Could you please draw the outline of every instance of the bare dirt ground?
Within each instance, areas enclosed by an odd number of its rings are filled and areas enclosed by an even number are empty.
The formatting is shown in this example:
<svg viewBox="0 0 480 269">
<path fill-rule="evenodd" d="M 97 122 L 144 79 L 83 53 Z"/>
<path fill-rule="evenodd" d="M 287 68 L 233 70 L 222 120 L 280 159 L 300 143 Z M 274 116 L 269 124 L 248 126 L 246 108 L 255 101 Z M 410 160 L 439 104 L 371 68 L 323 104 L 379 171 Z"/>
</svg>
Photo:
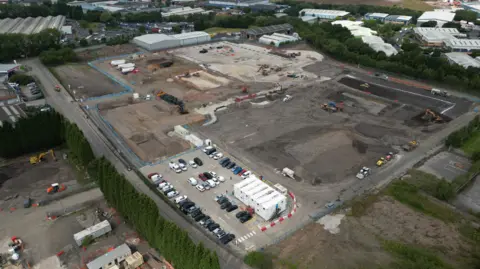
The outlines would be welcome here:
<svg viewBox="0 0 480 269">
<path fill-rule="evenodd" d="M 336 235 L 326 230 L 324 226 L 318 223 L 314 223 L 297 232 L 291 237 L 277 245 L 270 247 L 267 251 L 283 260 L 287 260 L 301 268 L 383 268 L 387 268 L 394 259 L 389 253 L 384 250 L 381 240 L 391 240 L 421 246 L 435 251 L 439 255 L 456 268 L 461 268 L 457 261 L 459 257 L 467 256 L 471 251 L 456 227 L 415 211 L 387 196 L 383 196 L 368 208 L 365 215 L 358 217 L 348 216 L 343 218 L 339 227 L 339 231 Z"/>
<path fill-rule="evenodd" d="M 78 57 L 83 61 L 89 61 L 94 60 L 100 58 L 116 56 L 125 54 L 129 54 L 137 52 L 138 50 L 137 46 L 133 44 L 122 44 L 124 45 L 106 46 L 99 49 L 90 50 L 86 50 L 81 52 L 77 52 Z"/>
<path fill-rule="evenodd" d="M 122 92 L 127 90 L 103 74 L 97 71 L 86 64 L 70 64 L 59 66 L 54 69 L 56 74 L 64 87 L 68 90 L 70 84 L 70 90 L 75 92 L 74 96 L 78 99 L 83 98 L 103 96 L 103 95 Z"/>
<path fill-rule="evenodd" d="M 54 162 L 48 155 L 44 162 L 34 165 L 29 164 L 29 156 L 23 156 L 16 159 L 9 160 L 4 166 L 0 167 L 0 210 L 6 211 L 23 207 L 23 202 L 28 196 L 35 202 L 49 199 L 58 194 L 50 195 L 46 193 L 47 188 L 53 183 L 65 184 L 66 188 L 65 192 L 72 192 L 80 187 L 77 181 L 75 172 L 72 168 L 65 160 L 58 158 L 60 153 L 56 151 L 58 161 Z"/>
<path fill-rule="evenodd" d="M 172 132 L 175 125 L 181 125 L 205 121 L 204 116 L 195 113 L 191 113 L 183 115 L 178 114 L 176 106 L 172 106 L 161 100 L 141 101 L 137 103 L 132 102 L 131 97 L 123 100 L 118 100 L 114 102 L 99 104 L 99 109 L 104 117 L 125 140 L 136 154 L 144 161 L 156 161 L 162 158 L 172 156 L 182 152 L 190 148 L 189 143 L 177 137 L 168 136 L 168 132 Z"/>
</svg>

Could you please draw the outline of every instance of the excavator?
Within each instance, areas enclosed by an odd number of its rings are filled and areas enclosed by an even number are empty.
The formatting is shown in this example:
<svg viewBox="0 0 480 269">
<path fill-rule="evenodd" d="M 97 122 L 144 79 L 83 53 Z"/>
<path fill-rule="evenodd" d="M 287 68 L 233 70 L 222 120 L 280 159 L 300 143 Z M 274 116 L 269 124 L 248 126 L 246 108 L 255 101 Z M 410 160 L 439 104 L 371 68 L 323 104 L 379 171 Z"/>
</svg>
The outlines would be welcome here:
<svg viewBox="0 0 480 269">
<path fill-rule="evenodd" d="M 37 156 L 31 156 L 30 159 L 30 163 L 33 165 L 39 163 L 43 161 L 46 155 L 51 154 L 53 160 L 56 161 L 57 161 L 56 157 L 54 153 L 53 149 L 51 149 L 49 150 L 41 153 Z"/>
<path fill-rule="evenodd" d="M 443 122 L 443 118 L 439 115 L 433 111 L 429 109 L 427 109 L 426 108 L 425 113 L 422 117 L 422 119 L 426 121 Z"/>
</svg>

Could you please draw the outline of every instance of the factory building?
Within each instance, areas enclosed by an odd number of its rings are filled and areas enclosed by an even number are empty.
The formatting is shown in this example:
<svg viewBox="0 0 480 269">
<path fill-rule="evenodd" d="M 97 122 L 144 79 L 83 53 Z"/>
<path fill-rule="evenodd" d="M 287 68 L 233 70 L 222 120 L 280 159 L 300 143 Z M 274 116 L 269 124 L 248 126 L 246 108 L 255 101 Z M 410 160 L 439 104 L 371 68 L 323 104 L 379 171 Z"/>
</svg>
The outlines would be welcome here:
<svg viewBox="0 0 480 269">
<path fill-rule="evenodd" d="M 334 20 L 345 17 L 346 16 L 351 13 L 345 11 L 337 10 L 333 10 L 313 9 L 302 9 L 299 13 L 299 17 L 314 17 L 319 19 L 320 20 Z"/>
<path fill-rule="evenodd" d="M 130 248 L 125 244 L 123 244 L 119 246 L 103 255 L 88 263 L 87 266 L 88 269 L 103 269 L 110 268 L 115 266 L 119 266 L 124 260 L 132 254 Z"/>
<path fill-rule="evenodd" d="M 423 27 L 417 27 L 413 29 L 416 36 L 422 42 L 424 46 L 430 46 L 439 47 L 443 46 L 446 40 L 452 40 L 458 38 L 464 38 L 468 37 L 465 34 L 461 33 L 455 28 L 445 28 Z"/>
<path fill-rule="evenodd" d="M 397 54 L 398 52 L 391 44 L 387 43 L 385 43 L 383 39 L 381 37 L 375 36 L 364 36 L 363 35 L 362 40 L 364 43 L 369 45 L 374 51 L 379 52 L 384 52 L 387 56 L 391 56 Z"/>
<path fill-rule="evenodd" d="M 257 215 L 266 220 L 270 220 L 276 217 L 287 208 L 287 197 L 253 175 L 248 178 L 234 185 L 234 196 L 246 205 L 252 207 Z"/>
<path fill-rule="evenodd" d="M 278 47 L 282 44 L 298 41 L 300 39 L 297 37 L 283 34 L 275 33 L 271 35 L 264 35 L 259 38 L 259 43 L 267 45 L 273 45 L 277 47 Z"/>
<path fill-rule="evenodd" d="M 368 13 L 364 15 L 365 20 L 376 20 L 382 22 L 384 22 L 385 18 L 389 16 L 389 14 L 383 13 Z"/>
<path fill-rule="evenodd" d="M 467 54 L 459 52 L 452 52 L 448 53 L 443 54 L 447 60 L 448 59 L 449 62 L 453 64 L 457 64 L 464 67 L 465 68 L 471 67 L 480 68 L 480 61 L 471 57 Z"/>
<path fill-rule="evenodd" d="M 417 25 L 419 26 L 423 23 L 430 21 L 436 21 L 437 23 L 437 27 L 442 27 L 443 25 L 444 24 L 448 22 L 452 22 L 455 16 L 455 13 L 449 12 L 428 11 L 422 14 L 417 20 Z"/>
<path fill-rule="evenodd" d="M 182 46 L 194 45 L 210 41 L 210 35 L 205 32 L 198 32 L 192 32 L 180 34 L 173 35 L 157 34 L 148 34 L 140 36 L 134 38 L 133 42 L 139 46 L 150 51 L 153 51 L 167 49 Z"/>
<path fill-rule="evenodd" d="M 275 33 L 292 34 L 293 28 L 293 26 L 289 24 L 281 24 L 279 25 L 274 25 L 263 27 L 251 28 L 242 32 L 242 36 L 245 38 L 249 39 L 253 39 L 255 40 L 260 38 L 261 36 L 266 35 L 274 34 Z"/>
<path fill-rule="evenodd" d="M 406 25 L 411 23 L 412 22 L 412 18 L 411 16 L 395 15 L 390 15 L 386 17 L 385 16 L 384 22 L 387 23 L 403 24 Z"/>
<path fill-rule="evenodd" d="M 208 12 L 201 8 L 192 8 L 187 6 L 187 7 L 176 8 L 170 9 L 170 10 L 166 12 L 162 12 L 162 17 L 177 16 L 186 16 L 194 14 L 204 14 L 208 13 Z"/>
<path fill-rule="evenodd" d="M 26 35 L 38 33 L 46 29 L 55 29 L 60 31 L 62 27 L 65 23 L 65 16 L 58 15 L 60 16 L 36 17 L 34 18 L 30 17 L 24 18 L 17 18 L 13 19 L 11 18 L 7 18 L 0 20 L 0 33 L 13 33 L 26 34 Z"/>
<path fill-rule="evenodd" d="M 243 1 L 237 0 L 211 0 L 207 2 L 208 7 L 209 6 L 213 6 L 225 8 L 242 8 L 251 7 L 257 5 L 265 5 L 269 4 L 269 0 L 247 0 Z"/>
</svg>

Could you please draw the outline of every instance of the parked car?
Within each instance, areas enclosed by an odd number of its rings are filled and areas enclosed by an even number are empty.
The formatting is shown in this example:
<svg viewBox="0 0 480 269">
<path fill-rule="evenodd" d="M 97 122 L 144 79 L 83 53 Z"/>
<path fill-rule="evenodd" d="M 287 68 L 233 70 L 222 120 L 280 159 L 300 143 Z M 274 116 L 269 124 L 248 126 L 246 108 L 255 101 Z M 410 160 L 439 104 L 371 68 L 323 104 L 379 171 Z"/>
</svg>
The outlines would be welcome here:
<svg viewBox="0 0 480 269">
<path fill-rule="evenodd" d="M 225 161 L 221 166 L 225 168 L 229 166 L 231 163 L 231 161 L 227 160 L 229 161 Z"/>
<path fill-rule="evenodd" d="M 204 219 L 200 221 L 200 224 L 205 227 L 210 223 L 213 222 L 210 217 L 210 216 L 207 215 Z"/>
<path fill-rule="evenodd" d="M 203 182 L 202 185 L 205 189 L 206 190 L 210 190 L 211 188 L 209 183 L 207 182 Z"/>
<path fill-rule="evenodd" d="M 241 176 L 243 179 L 245 179 L 249 177 L 252 173 L 251 171 L 248 171 L 244 172 Z"/>
<path fill-rule="evenodd" d="M 228 169 L 233 169 L 236 165 L 236 163 L 235 162 L 231 162 L 228 166 L 225 167 Z"/>
<path fill-rule="evenodd" d="M 169 167 L 177 173 L 181 173 L 182 170 L 181 169 L 179 165 L 175 163 L 171 162 L 169 163 Z"/>
<path fill-rule="evenodd" d="M 216 237 L 220 239 L 221 238 L 227 234 L 224 230 L 221 230 L 216 233 Z"/>
<path fill-rule="evenodd" d="M 195 206 L 195 203 L 191 201 L 188 201 L 184 203 L 180 203 L 180 208 L 183 209 L 187 209 L 191 207 L 191 206 Z"/>
<path fill-rule="evenodd" d="M 195 221 L 198 222 L 206 217 L 205 216 L 203 213 L 201 213 L 195 217 L 194 218 Z"/>
<path fill-rule="evenodd" d="M 208 179 L 212 179 L 213 177 L 213 175 L 208 172 L 205 172 L 203 173 L 206 178 Z"/>
<path fill-rule="evenodd" d="M 200 158 L 196 157 L 195 156 L 194 161 L 198 166 L 202 166 L 203 164 L 203 163 Z"/>
<path fill-rule="evenodd" d="M 213 230 L 218 228 L 221 226 L 219 224 L 215 223 L 213 224 L 211 224 L 208 228 L 209 231 L 213 231 Z"/>
<path fill-rule="evenodd" d="M 229 202 L 229 199 L 226 197 L 222 197 L 218 199 L 217 202 L 217 203 L 221 205 L 222 204 L 227 203 L 225 202 Z"/>
<path fill-rule="evenodd" d="M 210 186 L 210 188 L 213 188 L 217 185 L 214 180 L 210 179 L 206 181 Z"/>
<path fill-rule="evenodd" d="M 217 160 L 223 157 L 223 153 L 217 152 L 219 153 L 217 153 L 212 157 L 216 160 Z"/>
<path fill-rule="evenodd" d="M 170 184 L 171 183 L 166 182 L 168 181 L 163 181 L 165 182 L 160 183 L 158 187 L 162 189 L 164 187 Z"/>
<path fill-rule="evenodd" d="M 181 159 L 179 159 L 178 162 L 180 164 L 182 164 L 186 166 L 187 164 L 185 160 Z"/>
<path fill-rule="evenodd" d="M 181 163 L 178 164 L 178 165 L 181 170 L 183 171 L 187 171 L 187 166 L 185 164 Z"/>
<path fill-rule="evenodd" d="M 202 226 L 206 228 L 213 223 L 215 222 L 210 218 L 206 220 L 202 225 Z"/>
<path fill-rule="evenodd" d="M 246 214 L 248 215 L 245 215 L 239 218 L 240 222 L 243 223 L 244 223 L 250 220 L 252 217 L 250 214 Z"/>
<path fill-rule="evenodd" d="M 168 195 L 166 194 L 172 191 L 176 191 L 175 190 L 173 187 L 173 186 L 169 186 L 165 187 L 163 191 L 164 195 Z"/>
<path fill-rule="evenodd" d="M 170 184 L 166 184 L 168 185 L 165 185 L 162 189 L 163 193 L 164 192 L 168 190 L 173 189 L 173 186 Z"/>
<path fill-rule="evenodd" d="M 236 175 L 241 172 L 239 171 L 242 171 L 244 169 L 241 167 L 237 167 L 233 172 L 234 175 Z"/>
<path fill-rule="evenodd" d="M 202 225 L 208 220 L 210 219 L 210 216 L 206 215 L 204 215 L 204 218 L 199 221 L 199 224 Z"/>
<path fill-rule="evenodd" d="M 202 212 L 198 207 L 197 209 L 196 209 L 190 213 L 191 217 L 194 218 L 203 213 Z"/>
<path fill-rule="evenodd" d="M 167 197 L 170 198 L 172 198 L 178 195 L 180 193 L 177 191 L 171 191 L 167 193 Z"/>
<path fill-rule="evenodd" d="M 205 153 L 206 153 L 210 150 L 214 148 L 212 146 L 208 146 L 204 148 L 201 150 Z"/>
<path fill-rule="evenodd" d="M 244 169 L 243 169 L 237 174 L 240 176 L 244 175 L 242 174 L 244 173 L 248 170 Z"/>
<path fill-rule="evenodd" d="M 224 236 L 221 241 L 223 244 L 227 244 L 235 238 L 235 235 L 231 234 L 227 234 L 229 235 Z"/>
<path fill-rule="evenodd" d="M 207 172 L 211 175 L 212 175 L 213 178 L 216 178 L 218 176 L 215 172 L 211 171 Z"/>
<path fill-rule="evenodd" d="M 207 156 L 208 154 L 209 156 L 216 152 L 216 148 L 212 148 L 210 149 L 205 152 Z"/>
<path fill-rule="evenodd" d="M 201 173 L 197 176 L 203 181 L 205 181 L 209 179 L 202 173 Z"/>
<path fill-rule="evenodd" d="M 226 208 L 227 213 L 228 212 L 231 212 L 239 208 L 238 207 L 237 205 L 232 205 Z"/>
<path fill-rule="evenodd" d="M 226 179 L 222 176 L 219 176 L 218 179 L 219 182 L 224 182 L 225 180 Z"/>
<path fill-rule="evenodd" d="M 199 184 L 195 186 L 197 189 L 198 190 L 201 192 L 205 191 L 205 188 L 200 184 Z"/>
<path fill-rule="evenodd" d="M 219 161 L 220 166 L 221 165 L 224 164 L 226 162 L 231 160 L 227 157 L 224 158 Z"/>
<path fill-rule="evenodd" d="M 196 161 L 190 160 L 189 163 L 192 168 L 196 168 L 199 166 L 194 162 Z"/>
<path fill-rule="evenodd" d="M 187 199 L 187 196 L 185 195 L 181 196 L 180 196 L 174 199 L 174 201 L 177 205 L 178 204 L 183 201 Z"/>
<path fill-rule="evenodd" d="M 188 181 L 192 186 L 196 186 L 198 183 L 196 179 L 192 177 L 191 176 L 188 180 Z"/>
<path fill-rule="evenodd" d="M 237 219 L 249 214 L 247 211 L 241 211 L 237 213 L 235 214 L 237 215 L 235 215 Z"/>
<path fill-rule="evenodd" d="M 233 204 L 229 201 L 227 202 L 226 202 L 222 204 L 221 204 L 220 208 L 222 209 L 226 209 L 226 208 L 231 206 Z"/>
</svg>

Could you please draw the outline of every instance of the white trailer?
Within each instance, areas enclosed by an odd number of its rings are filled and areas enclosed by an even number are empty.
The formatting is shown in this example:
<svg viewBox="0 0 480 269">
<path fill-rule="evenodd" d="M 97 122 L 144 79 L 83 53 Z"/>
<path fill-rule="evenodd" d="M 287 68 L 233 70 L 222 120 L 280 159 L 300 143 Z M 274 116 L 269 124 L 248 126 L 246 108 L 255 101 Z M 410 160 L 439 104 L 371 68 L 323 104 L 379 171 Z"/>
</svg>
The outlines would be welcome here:
<svg viewBox="0 0 480 269">
<path fill-rule="evenodd" d="M 283 167 L 282 174 L 285 176 L 287 176 L 293 179 L 295 179 L 295 172 L 292 170 L 286 167 L 284 169 Z"/>
<path fill-rule="evenodd" d="M 125 75 L 131 72 L 136 68 L 134 67 L 129 67 L 127 68 L 123 68 L 121 72 Z"/>
<path fill-rule="evenodd" d="M 126 63 L 122 64 L 117 65 L 117 67 L 116 68 L 120 70 L 126 68 L 135 67 L 135 64 L 133 63 Z"/>
<path fill-rule="evenodd" d="M 111 226 L 108 220 L 104 220 L 104 221 L 90 227 L 78 233 L 74 234 L 74 239 L 78 246 L 81 246 L 83 241 L 86 237 L 90 236 L 94 239 L 106 234 L 112 230 Z"/>
<path fill-rule="evenodd" d="M 110 62 L 112 63 L 110 63 L 112 66 L 116 66 L 121 64 L 125 64 L 126 62 L 126 60 L 122 59 L 118 59 L 120 60 L 114 60 Z"/>
</svg>

